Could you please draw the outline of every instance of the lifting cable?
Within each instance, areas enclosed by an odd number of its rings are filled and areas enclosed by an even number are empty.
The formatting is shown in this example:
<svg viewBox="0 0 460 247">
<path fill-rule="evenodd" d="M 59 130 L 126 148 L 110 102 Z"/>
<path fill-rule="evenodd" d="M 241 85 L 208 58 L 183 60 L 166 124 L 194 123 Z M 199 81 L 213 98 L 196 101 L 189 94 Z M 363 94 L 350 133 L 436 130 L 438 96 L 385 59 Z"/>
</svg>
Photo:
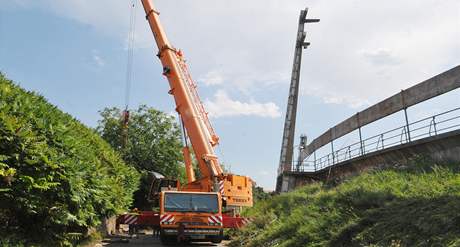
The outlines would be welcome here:
<svg viewBox="0 0 460 247">
<path fill-rule="evenodd" d="M 135 21 L 136 17 L 135 8 L 135 1 L 133 0 L 132 5 L 131 3 L 130 23 L 128 39 L 128 55 L 127 59 L 126 78 L 125 102 L 125 110 L 127 110 L 129 105 L 131 87 L 133 75 L 133 60 L 134 52 L 135 30 Z"/>
<path fill-rule="evenodd" d="M 127 59 L 126 76 L 125 99 L 125 108 L 122 114 L 122 146 L 125 147 L 127 143 L 128 134 L 127 132 L 130 115 L 129 110 L 130 93 L 131 89 L 133 74 L 133 60 L 134 52 L 135 30 L 136 13 L 135 10 L 135 0 L 133 0 L 131 5 L 130 16 L 130 22 L 128 38 L 128 45 L 127 49 L 128 53 Z"/>
</svg>

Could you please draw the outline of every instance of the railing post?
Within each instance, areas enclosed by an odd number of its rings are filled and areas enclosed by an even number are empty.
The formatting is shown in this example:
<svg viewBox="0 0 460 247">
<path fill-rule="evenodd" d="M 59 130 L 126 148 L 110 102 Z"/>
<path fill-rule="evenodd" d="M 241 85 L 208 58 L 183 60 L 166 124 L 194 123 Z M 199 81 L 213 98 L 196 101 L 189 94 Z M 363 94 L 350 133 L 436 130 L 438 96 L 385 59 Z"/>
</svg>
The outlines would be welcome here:
<svg viewBox="0 0 460 247">
<path fill-rule="evenodd" d="M 411 142 L 410 132 L 408 116 L 407 112 L 407 108 L 404 95 L 404 90 L 401 90 L 401 96 L 402 104 L 404 108 L 403 108 L 405 116 L 406 125 L 407 131 L 408 142 Z"/>
<path fill-rule="evenodd" d="M 404 108 L 404 111 L 406 123 L 406 128 L 408 140 L 408 142 L 411 142 L 410 130 L 409 125 L 407 110 L 407 108 Z"/>
<path fill-rule="evenodd" d="M 316 153 L 316 149 L 314 152 L 314 168 L 315 172 L 317 170 L 317 166 Z"/>
<path fill-rule="evenodd" d="M 333 140 L 331 140 L 331 145 L 332 153 L 331 151 L 332 155 L 332 161 L 333 163 L 331 164 L 335 164 L 335 160 L 334 149 Z"/>
<path fill-rule="evenodd" d="M 437 130 L 435 118 L 437 116 L 433 116 L 433 124 L 435 135 L 437 135 Z"/>
<path fill-rule="evenodd" d="M 403 126 L 403 130 L 401 134 L 400 142 L 402 145 L 403 141 L 402 142 L 403 138 L 403 134 L 404 135 L 406 144 L 408 142 L 407 129 L 406 131 L 407 126 Z"/>
<path fill-rule="evenodd" d="M 382 144 L 382 149 L 384 149 L 384 136 L 385 135 L 381 134 Z"/>
<path fill-rule="evenodd" d="M 359 132 L 360 146 L 360 151 L 361 155 L 364 155 L 364 149 L 362 137 L 361 127 L 358 128 Z"/>
</svg>

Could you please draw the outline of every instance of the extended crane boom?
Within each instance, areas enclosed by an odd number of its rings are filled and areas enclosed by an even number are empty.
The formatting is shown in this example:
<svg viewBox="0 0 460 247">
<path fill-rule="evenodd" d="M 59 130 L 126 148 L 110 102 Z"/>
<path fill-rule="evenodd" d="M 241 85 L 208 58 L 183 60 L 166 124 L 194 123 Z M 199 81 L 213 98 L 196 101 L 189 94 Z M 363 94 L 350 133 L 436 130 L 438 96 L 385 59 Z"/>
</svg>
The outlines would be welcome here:
<svg viewBox="0 0 460 247">
<path fill-rule="evenodd" d="M 231 174 L 224 172 L 213 147 L 219 144 L 219 139 L 212 127 L 206 112 L 197 92 L 197 87 L 190 74 L 181 51 L 176 49 L 170 44 L 159 20 L 159 13 L 154 7 L 151 0 L 141 0 L 152 32 L 159 50 L 157 55 L 163 67 L 163 74 L 168 80 L 170 87 L 169 93 L 175 98 L 176 110 L 179 114 L 184 133 L 184 143 L 183 152 L 188 183 L 181 186 L 177 179 L 171 178 L 166 178 L 160 174 L 152 172 L 151 175 L 153 179 L 148 197 L 150 201 L 158 207 L 158 211 L 145 211 L 128 213 L 118 217 L 117 224 L 127 224 L 134 229 L 140 226 L 151 226 L 160 231 L 160 239 L 164 244 L 173 241 L 211 241 L 215 243 L 221 242 L 224 236 L 223 228 L 238 228 L 247 223 L 248 219 L 240 217 L 238 213 L 243 206 L 252 206 L 253 202 L 252 193 L 252 181 L 249 177 Z M 190 142 L 201 175 L 198 179 L 195 176 L 188 142 Z M 128 116 L 126 111 L 124 125 L 127 125 Z"/>
<path fill-rule="evenodd" d="M 151 0 L 142 0 L 147 19 L 159 50 L 158 55 L 163 67 L 163 75 L 167 77 L 170 85 L 170 89 L 169 93 L 173 95 L 176 106 L 176 111 L 179 113 L 181 121 L 185 129 L 185 145 L 183 149 L 188 184 L 182 187 L 181 191 L 210 192 L 220 192 L 226 202 L 227 206 L 233 207 L 252 206 L 252 182 L 249 177 L 230 174 L 225 174 L 214 151 L 214 147 L 219 144 L 219 139 L 211 125 L 206 112 L 196 90 L 196 86 L 190 74 L 181 51 L 174 48 L 169 42 L 159 19 L 159 13 L 154 7 Z M 195 179 L 189 148 L 187 142 L 187 136 L 190 141 L 201 173 L 201 178 Z"/>
</svg>

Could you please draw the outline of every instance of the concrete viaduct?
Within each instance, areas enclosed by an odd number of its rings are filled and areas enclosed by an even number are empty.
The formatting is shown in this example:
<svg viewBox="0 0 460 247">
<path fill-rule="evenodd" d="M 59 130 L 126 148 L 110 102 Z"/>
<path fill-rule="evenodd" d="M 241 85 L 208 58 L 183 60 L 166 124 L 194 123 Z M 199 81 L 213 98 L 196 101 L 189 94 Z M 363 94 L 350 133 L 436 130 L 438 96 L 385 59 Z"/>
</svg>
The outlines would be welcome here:
<svg viewBox="0 0 460 247">
<path fill-rule="evenodd" d="M 407 116 L 407 109 L 420 103 L 456 89 L 460 87 L 460 65 L 451 69 L 400 92 L 354 115 L 333 127 L 312 141 L 307 146 L 306 139 L 302 137 L 298 161 L 279 165 L 276 187 L 276 192 L 287 192 L 301 185 L 316 181 L 340 181 L 349 177 L 370 169 L 378 169 L 403 165 L 409 160 L 418 155 L 425 155 L 430 157 L 434 160 L 445 161 L 460 161 L 460 100 L 452 103 L 452 108 L 444 112 L 410 123 Z M 364 138 L 361 133 L 361 128 L 388 116 L 400 111 L 404 111 L 405 125 L 389 130 L 370 137 Z M 359 141 L 339 149 L 334 149 L 334 141 L 354 131 L 359 134 Z M 317 150 L 328 145 L 330 146 L 330 153 L 321 157 L 316 157 Z"/>
</svg>

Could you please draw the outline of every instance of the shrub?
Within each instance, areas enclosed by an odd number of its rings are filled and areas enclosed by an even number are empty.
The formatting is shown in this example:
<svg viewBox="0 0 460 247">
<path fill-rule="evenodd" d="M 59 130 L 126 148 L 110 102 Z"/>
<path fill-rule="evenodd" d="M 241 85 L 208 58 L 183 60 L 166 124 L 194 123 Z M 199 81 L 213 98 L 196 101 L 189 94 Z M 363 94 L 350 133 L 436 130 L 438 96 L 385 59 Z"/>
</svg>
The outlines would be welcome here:
<svg viewBox="0 0 460 247">
<path fill-rule="evenodd" d="M 26 246 L 43 243 L 47 245 L 72 245 L 87 233 L 87 229 L 99 225 L 102 218 L 116 214 L 129 206 L 132 200 L 132 194 L 138 184 L 138 174 L 134 169 L 126 166 L 117 153 L 91 129 L 47 102 L 45 98 L 32 92 L 27 92 L 0 74 L 0 240 L 0 244 L 7 245 L 14 242 L 21 242 Z"/>
</svg>

